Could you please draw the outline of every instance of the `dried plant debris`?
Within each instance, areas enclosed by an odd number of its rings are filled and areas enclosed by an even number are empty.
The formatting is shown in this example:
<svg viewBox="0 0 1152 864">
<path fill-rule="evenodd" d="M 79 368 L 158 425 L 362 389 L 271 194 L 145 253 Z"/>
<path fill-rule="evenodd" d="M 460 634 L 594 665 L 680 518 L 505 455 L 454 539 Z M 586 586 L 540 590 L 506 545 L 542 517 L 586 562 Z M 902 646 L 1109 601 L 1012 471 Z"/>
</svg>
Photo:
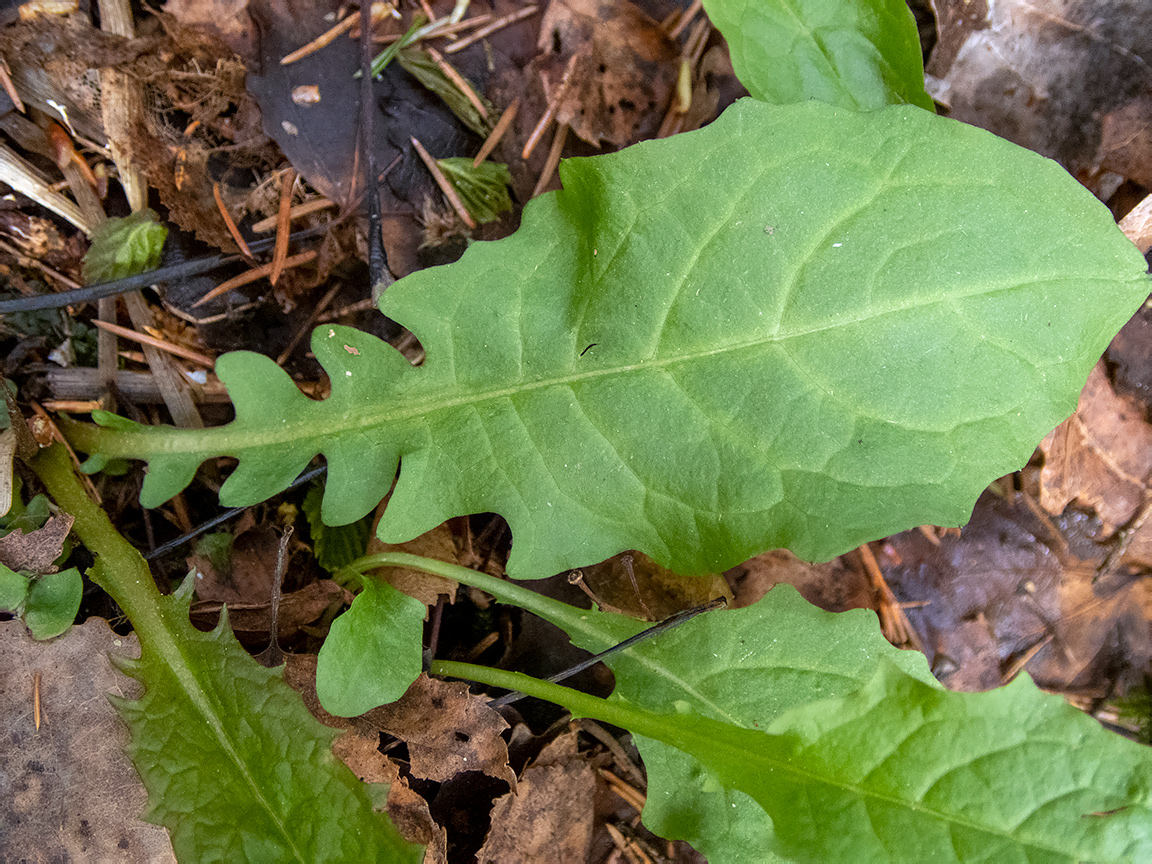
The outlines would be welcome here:
<svg viewBox="0 0 1152 864">
<path fill-rule="evenodd" d="M 22 530 L 14 530 L 0 538 L 0 563 L 14 571 L 28 571 L 36 573 L 56 573 L 55 562 L 62 554 L 67 537 L 73 523 L 73 518 L 66 514 L 53 514 L 41 528 L 27 533 Z"/>
<path fill-rule="evenodd" d="M 1145 0 L 1120 0 L 1103 4 L 1092 0 L 975 0 L 935 0 L 940 38 L 927 65 L 929 92 L 954 118 L 977 125 L 1062 162 L 1070 171 L 1088 180 L 1105 166 L 1144 177 L 1148 168 L 1142 139 L 1123 144 L 1152 84 L 1152 28 Z M 1102 138 L 1102 117 L 1110 132 Z"/>
<path fill-rule="evenodd" d="M 12 860 L 114 861 L 165 864 L 176 861 L 165 828 L 144 823 L 140 817 L 148 796 L 124 751 L 129 735 L 106 695 L 134 696 L 139 685 L 113 670 L 108 654 L 129 657 L 140 654 L 134 636 L 122 637 L 112 632 L 104 620 L 94 618 L 52 642 L 34 642 L 18 621 L 0 623 L 0 730 L 4 730 L 0 761 L 0 828 L 5 858 Z"/>
<path fill-rule="evenodd" d="M 265 132 L 278 143 L 288 159 L 315 190 L 347 209 L 359 203 L 363 168 L 356 156 L 359 91 L 354 75 L 359 69 L 358 43 L 342 37 L 315 53 L 284 67 L 279 59 L 332 26 L 325 17 L 336 4 L 301 0 L 273 4 L 258 0 L 249 9 L 261 29 L 260 62 L 248 79 L 248 86 L 261 108 Z M 409 137 L 418 137 L 436 156 L 457 156 L 476 151 L 480 140 L 464 129 L 440 99 L 418 84 L 398 66 L 390 66 L 374 86 L 379 114 L 373 125 L 375 158 L 381 172 L 410 147 Z M 434 187 L 417 159 L 406 159 L 386 174 L 384 188 L 415 211 Z M 299 102 L 291 96 L 301 86 L 317 87 L 319 100 Z M 461 72 L 482 87 L 474 68 L 461 65 Z M 385 200 L 383 210 L 396 209 L 397 203 Z"/>
<path fill-rule="evenodd" d="M 557 102 L 555 121 L 568 125 L 578 137 L 598 147 L 604 140 L 619 148 L 655 134 L 674 87 L 678 70 L 679 51 L 659 25 L 628 0 L 551 0 L 541 25 L 538 47 L 543 52 L 529 67 L 542 81 L 548 103 Z"/>
<path fill-rule="evenodd" d="M 1101 697 L 1138 679 L 1152 655 L 1152 645 L 1145 618 L 1151 596 L 1147 582 L 1099 583 L 1096 578 L 1108 550 L 1093 540 L 1100 524 L 1074 510 L 1053 521 L 1041 516 L 1021 492 L 1005 498 L 986 492 L 958 537 L 950 533 L 933 541 L 922 531 L 910 531 L 890 538 L 878 547 L 878 559 L 890 586 L 905 605 L 908 618 L 916 626 L 937 676 L 951 689 L 980 690 L 998 686 L 1025 668 L 1042 687 L 1065 692 L 1095 691 Z"/>
<path fill-rule="evenodd" d="M 521 775 L 519 788 L 497 799 L 491 815 L 492 825 L 484 845 L 476 855 L 480 864 L 528 864 L 545 860 L 578 862 L 587 860 L 592 838 L 596 776 L 589 762 L 577 752 L 576 733 L 569 731 L 553 741 Z"/>
<path fill-rule="evenodd" d="M 1152 428 L 1145 420 L 1145 406 L 1135 398 L 1118 395 L 1109 381 L 1105 364 L 1102 360 L 1093 370 L 1081 395 L 1076 412 L 1045 438 L 1040 447 L 1045 459 L 1040 478 L 1040 503 L 1049 513 L 1060 514 L 1071 501 L 1094 510 L 1103 523 L 1106 534 L 1132 519 L 1144 502 L 1149 478 L 1152 474 Z"/>
</svg>

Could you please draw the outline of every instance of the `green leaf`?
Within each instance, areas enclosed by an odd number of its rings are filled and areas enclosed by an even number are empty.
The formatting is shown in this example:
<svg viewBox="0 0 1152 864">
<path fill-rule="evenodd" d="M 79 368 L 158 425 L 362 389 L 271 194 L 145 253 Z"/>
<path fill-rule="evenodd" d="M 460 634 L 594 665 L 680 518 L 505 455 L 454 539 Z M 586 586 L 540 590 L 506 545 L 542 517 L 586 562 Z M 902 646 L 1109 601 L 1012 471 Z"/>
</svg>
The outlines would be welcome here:
<svg viewBox="0 0 1152 864">
<path fill-rule="evenodd" d="M 513 182 L 506 164 L 485 161 L 474 167 L 470 158 L 452 157 L 436 161 L 459 195 L 466 209 L 479 225 L 493 221 L 502 213 L 512 209 L 512 202 L 507 187 Z"/>
<path fill-rule="evenodd" d="M 76 568 L 70 568 L 64 571 L 38 576 L 31 581 L 24 607 L 23 619 L 34 639 L 41 640 L 52 638 L 66 632 L 75 620 L 82 599 L 83 585 L 82 577 Z"/>
<path fill-rule="evenodd" d="M 316 482 L 309 489 L 302 503 L 302 509 L 308 521 L 315 556 L 321 567 L 331 573 L 336 571 L 364 555 L 371 535 L 371 516 L 345 525 L 325 526 L 321 517 L 321 510 L 324 487 L 324 482 Z"/>
<path fill-rule="evenodd" d="M 352 717 L 400 698 L 421 672 L 423 623 L 426 607 L 417 600 L 376 579 L 363 577 L 363 589 L 346 612 L 335 619 L 319 653 L 316 674 L 317 694 L 322 707 L 335 716 Z"/>
<path fill-rule="evenodd" d="M 514 673 L 443 661 L 434 663 L 432 671 L 514 689 L 564 705 L 574 713 L 622 726 L 694 757 L 721 781 L 713 788 L 743 791 L 763 809 L 774 825 L 771 854 L 790 860 L 811 862 L 1060 861 L 1128 862 L 1148 860 L 1152 853 L 1152 751 L 1113 734 L 1057 696 L 1042 693 L 1024 675 L 1005 688 L 985 693 L 954 693 L 920 681 L 884 660 L 866 685 L 848 696 L 805 704 L 787 712 L 762 731 L 704 717 L 678 705 L 678 713 L 659 713 L 611 702 Z"/>
<path fill-rule="evenodd" d="M 0 563 L 0 610 L 9 611 L 18 611 L 22 608 L 28 593 L 30 584 L 29 578 L 12 570 Z"/>
<path fill-rule="evenodd" d="M 267 358 L 242 352 L 223 356 L 216 367 L 236 406 L 236 421 L 218 429 L 181 431 L 116 423 L 120 431 L 67 426 L 72 442 L 87 452 L 151 460 L 141 499 L 152 507 L 184 488 L 202 460 L 224 454 L 240 458 L 220 497 L 229 506 L 262 500 L 286 487 L 317 452 L 329 460 L 324 522 L 339 525 L 360 518 L 383 499 L 403 455 L 403 468 L 379 530 L 385 542 L 404 542 L 455 515 L 496 511 L 509 521 L 515 540 L 507 570 L 519 578 L 541 577 L 637 548 L 677 572 L 718 572 L 769 547 L 788 547 L 807 560 L 827 559 L 862 542 L 921 524 L 959 525 L 989 481 L 1024 464 L 1037 441 L 1073 409 L 1088 371 L 1115 332 L 1147 296 L 1146 263 L 1099 203 L 1054 163 L 974 128 L 905 105 L 862 115 L 814 102 L 780 107 L 743 99 L 706 129 L 562 165 L 563 192 L 533 200 L 516 235 L 499 242 L 473 244 L 457 264 L 416 273 L 388 288 L 381 310 L 416 333 L 428 357 L 419 369 L 374 337 L 328 324 L 314 331 L 312 347 L 334 383 L 327 401 L 311 401 Z"/>
<path fill-rule="evenodd" d="M 104 282 L 124 278 L 159 266 L 163 248 L 167 235 L 167 228 L 159 223 L 157 214 L 149 209 L 137 211 L 126 217 L 108 219 L 96 228 L 91 237 L 91 245 L 83 261 L 83 277 L 87 283 Z"/>
<path fill-rule="evenodd" d="M 739 80 L 755 98 L 782 105 L 814 99 L 861 111 L 875 110 L 892 104 L 909 103 L 934 111 L 934 104 L 925 90 L 921 47 L 915 19 L 904 0 L 705 0 L 704 7 L 711 21 L 726 37 L 733 66 Z"/>
<path fill-rule="evenodd" d="M 422 850 L 403 841 L 387 819 L 374 812 L 368 789 L 330 752 L 334 733 L 313 718 L 296 693 L 283 682 L 281 669 L 265 669 L 243 650 L 228 627 L 225 613 L 213 633 L 198 632 L 187 619 L 192 580 L 186 580 L 182 594 L 160 597 L 143 557 L 117 533 L 104 513 L 90 501 L 73 472 L 68 454 L 58 445 L 41 452 L 31 464 L 61 508 L 75 517 L 74 530 L 97 560 L 89 575 L 127 612 L 141 641 L 142 656 L 124 669 L 145 686 L 139 701 L 116 700 L 131 730 L 130 754 L 149 793 L 148 819 L 169 828 L 177 856 L 182 861 L 275 862 L 344 862 L 357 861 L 418 862 Z"/>
</svg>

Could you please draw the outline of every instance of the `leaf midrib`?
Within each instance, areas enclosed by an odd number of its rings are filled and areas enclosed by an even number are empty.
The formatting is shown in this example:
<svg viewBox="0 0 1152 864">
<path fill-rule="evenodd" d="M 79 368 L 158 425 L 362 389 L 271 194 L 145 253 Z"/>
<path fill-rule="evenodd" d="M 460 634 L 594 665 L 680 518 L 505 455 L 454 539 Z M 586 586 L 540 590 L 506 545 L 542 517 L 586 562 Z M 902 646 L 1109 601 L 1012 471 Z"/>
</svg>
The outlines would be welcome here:
<svg viewBox="0 0 1152 864">
<path fill-rule="evenodd" d="M 512 385 L 445 398 L 429 398 L 411 401 L 399 407 L 387 404 L 382 397 L 377 410 L 365 410 L 358 404 L 339 415 L 326 417 L 323 429 L 315 429 L 317 414 L 307 411 L 303 419 L 291 419 L 272 428 L 262 424 L 262 428 L 238 426 L 236 421 L 221 427 L 177 433 L 168 428 L 159 433 L 142 430 L 143 449 L 133 433 L 119 433 L 111 439 L 118 447 L 101 448 L 101 452 L 109 456 L 132 455 L 241 453 L 255 448 L 301 442 L 311 438 L 329 441 L 344 433 L 404 422 L 464 406 L 471 406 L 548 389 L 643 371 L 656 371 L 673 366 L 753 349 L 784 345 L 790 340 L 871 322 L 889 315 L 905 313 L 974 297 L 1021 289 L 1035 284 L 1098 281 L 1095 277 L 1036 278 L 1025 281 L 1013 280 L 991 287 L 984 283 L 964 292 L 951 291 L 945 296 L 936 296 L 878 310 L 873 309 L 863 316 L 813 325 L 729 343 L 717 347 L 658 358 L 650 357 L 635 363 L 601 367 L 571 374 L 518 382 Z M 328 412 L 330 399 L 308 405 L 316 412 Z M 316 453 L 324 450 L 323 444 L 317 444 Z M 231 445 L 240 436 L 243 440 Z"/>
</svg>

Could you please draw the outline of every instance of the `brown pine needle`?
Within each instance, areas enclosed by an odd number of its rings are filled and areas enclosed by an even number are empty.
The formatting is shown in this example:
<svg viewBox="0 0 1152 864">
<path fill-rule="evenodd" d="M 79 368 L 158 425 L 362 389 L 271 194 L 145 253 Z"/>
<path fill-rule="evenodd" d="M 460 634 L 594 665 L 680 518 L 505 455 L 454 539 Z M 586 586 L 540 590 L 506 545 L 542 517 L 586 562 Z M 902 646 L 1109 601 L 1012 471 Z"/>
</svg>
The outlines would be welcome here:
<svg viewBox="0 0 1152 864">
<path fill-rule="evenodd" d="M 274 286 L 278 280 L 287 258 L 290 231 L 291 209 L 291 196 L 296 177 L 296 171 L 290 167 L 281 175 L 281 188 L 280 203 L 277 222 L 277 233 L 269 278 L 270 283 Z"/>
<path fill-rule="evenodd" d="M 284 66 L 298 61 L 325 47 L 341 35 L 359 24 L 360 16 L 358 11 L 349 14 L 330 29 L 302 47 L 281 58 L 280 65 Z M 371 16 L 373 24 L 391 15 L 395 16 L 395 5 L 391 3 L 373 3 L 371 7 Z"/>
<path fill-rule="evenodd" d="M 340 35 L 352 28 L 359 19 L 359 12 L 351 12 L 335 25 L 325 32 L 300 48 L 284 56 L 280 61 L 280 65 L 284 66 L 289 65 L 312 54 L 331 43 Z M 373 4 L 373 13 L 375 13 L 375 8 L 377 4 Z"/>
<path fill-rule="evenodd" d="M 483 144 L 473 161 L 472 166 L 477 169 L 492 152 L 510 127 L 516 115 L 520 102 L 518 96 L 503 112 L 488 137 Z"/>
<path fill-rule="evenodd" d="M 221 193 L 219 183 L 214 181 L 213 184 L 213 193 L 215 201 L 227 228 L 234 241 L 237 245 L 242 255 L 247 258 L 251 258 L 251 252 L 246 242 L 242 236 L 233 218 L 225 205 Z"/>
<path fill-rule="evenodd" d="M 307 215 L 325 209 L 338 206 L 337 203 L 322 197 L 310 200 L 292 207 L 289 214 L 290 221 L 294 221 Z M 279 215 L 258 221 L 251 226 L 251 230 L 255 233 L 266 233 L 274 229 L 278 225 Z"/>
<path fill-rule="evenodd" d="M 151 346 L 171 354 L 191 361 L 208 368 L 213 368 L 215 363 L 214 358 L 162 339 L 111 323 L 93 319 L 92 323 L 99 328 L 139 343 Z"/>
<path fill-rule="evenodd" d="M 684 11 L 676 25 L 668 33 L 669 38 L 674 40 L 678 38 L 697 14 L 702 10 L 702 0 L 695 0 L 688 9 Z"/>
<path fill-rule="evenodd" d="M 230 291 L 271 274 L 273 263 L 259 266 L 222 283 L 208 292 L 189 308 L 195 308 Z M 317 256 L 317 251 L 310 250 L 287 258 L 283 262 L 282 270 L 287 270 L 314 260 Z"/>
<path fill-rule="evenodd" d="M 560 124 L 557 128 L 543 168 L 532 194 L 532 198 L 538 196 L 547 188 L 558 165 L 567 136 L 569 127 L 565 124 Z"/>
<path fill-rule="evenodd" d="M 12 102 L 15 108 L 21 113 L 25 113 L 25 107 L 10 77 L 10 71 L 6 61 L 0 56 L 0 84 Z"/>
<path fill-rule="evenodd" d="M 488 112 L 482 101 L 470 83 L 460 75 L 458 71 L 448 63 L 442 55 L 435 49 L 429 46 L 426 50 L 431 59 L 435 62 L 447 78 L 463 93 L 468 100 L 477 110 L 483 120 L 488 121 Z"/>
<path fill-rule="evenodd" d="M 579 54 L 573 54 L 567 64 L 554 96 L 549 102 L 547 108 L 530 135 L 521 153 L 521 157 L 526 160 L 530 157 L 543 134 L 552 121 L 561 102 L 565 97 L 569 88 Z"/>
<path fill-rule="evenodd" d="M 41 671 L 35 671 L 33 677 L 33 697 L 34 719 L 34 724 L 36 731 L 39 731 L 41 724 Z"/>
<path fill-rule="evenodd" d="M 436 161 L 416 138 L 412 137 L 411 142 L 417 153 L 432 175 L 435 181 L 456 213 L 467 226 L 472 229 L 476 229 L 476 224 L 454 188 L 443 173 Z"/>
<path fill-rule="evenodd" d="M 881 622 L 882 631 L 887 639 L 894 644 L 910 644 L 918 650 L 923 649 L 918 636 L 885 579 L 874 554 L 868 544 L 862 544 L 858 550 L 860 557 L 873 588 L 878 594 L 878 612 Z"/>
<path fill-rule="evenodd" d="M 457 52 L 479 40 L 504 27 L 535 14 L 539 7 L 535 5 L 530 5 L 495 20 L 464 38 L 445 46 L 444 53 L 449 54 Z"/>
</svg>

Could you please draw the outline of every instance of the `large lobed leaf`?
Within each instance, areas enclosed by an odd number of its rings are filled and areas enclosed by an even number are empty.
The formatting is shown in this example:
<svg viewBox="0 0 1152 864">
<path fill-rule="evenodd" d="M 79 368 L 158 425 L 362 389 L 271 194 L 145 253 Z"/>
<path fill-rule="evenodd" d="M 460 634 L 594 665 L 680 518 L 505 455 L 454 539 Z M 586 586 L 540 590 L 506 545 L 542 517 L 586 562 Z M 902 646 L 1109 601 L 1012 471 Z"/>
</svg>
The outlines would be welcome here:
<svg viewBox="0 0 1152 864">
<path fill-rule="evenodd" d="M 755 98 L 781 105 L 814 99 L 861 111 L 875 110 L 891 104 L 908 103 L 933 111 L 933 103 L 924 88 L 922 54 L 916 22 L 905 0 L 704 0 L 706 14 L 727 39 L 734 69 L 741 82 Z"/>
<path fill-rule="evenodd" d="M 330 325 L 316 329 L 312 348 L 334 382 L 329 400 L 312 402 L 269 359 L 243 352 L 222 357 L 217 368 L 236 402 L 237 419 L 221 429 L 178 432 L 114 421 L 120 431 L 75 427 L 70 437 L 87 452 L 150 459 L 142 500 L 153 506 L 183 488 L 204 458 L 226 454 L 241 460 L 220 493 L 226 504 L 254 503 L 284 488 L 317 452 L 329 461 L 324 521 L 337 525 L 361 517 L 385 495 L 402 455 L 403 469 L 379 531 L 387 542 L 406 541 L 454 515 L 490 511 L 504 515 L 515 534 L 509 572 L 518 577 L 541 577 L 634 547 L 681 572 L 719 571 L 769 547 L 788 547 L 806 559 L 825 559 L 870 539 L 918 524 L 961 524 L 986 483 L 1024 463 L 1041 437 L 1072 410 L 1088 369 L 1147 292 L 1144 261 L 1097 202 L 1055 164 L 985 133 L 904 105 L 862 115 L 813 102 L 779 107 L 744 99 L 704 130 L 561 166 L 565 190 L 530 202 L 519 233 L 496 243 L 475 243 L 458 263 L 413 274 L 388 289 L 381 309 L 414 331 L 426 348 L 426 364 L 412 369 L 395 350 L 369 335 Z"/>
</svg>

